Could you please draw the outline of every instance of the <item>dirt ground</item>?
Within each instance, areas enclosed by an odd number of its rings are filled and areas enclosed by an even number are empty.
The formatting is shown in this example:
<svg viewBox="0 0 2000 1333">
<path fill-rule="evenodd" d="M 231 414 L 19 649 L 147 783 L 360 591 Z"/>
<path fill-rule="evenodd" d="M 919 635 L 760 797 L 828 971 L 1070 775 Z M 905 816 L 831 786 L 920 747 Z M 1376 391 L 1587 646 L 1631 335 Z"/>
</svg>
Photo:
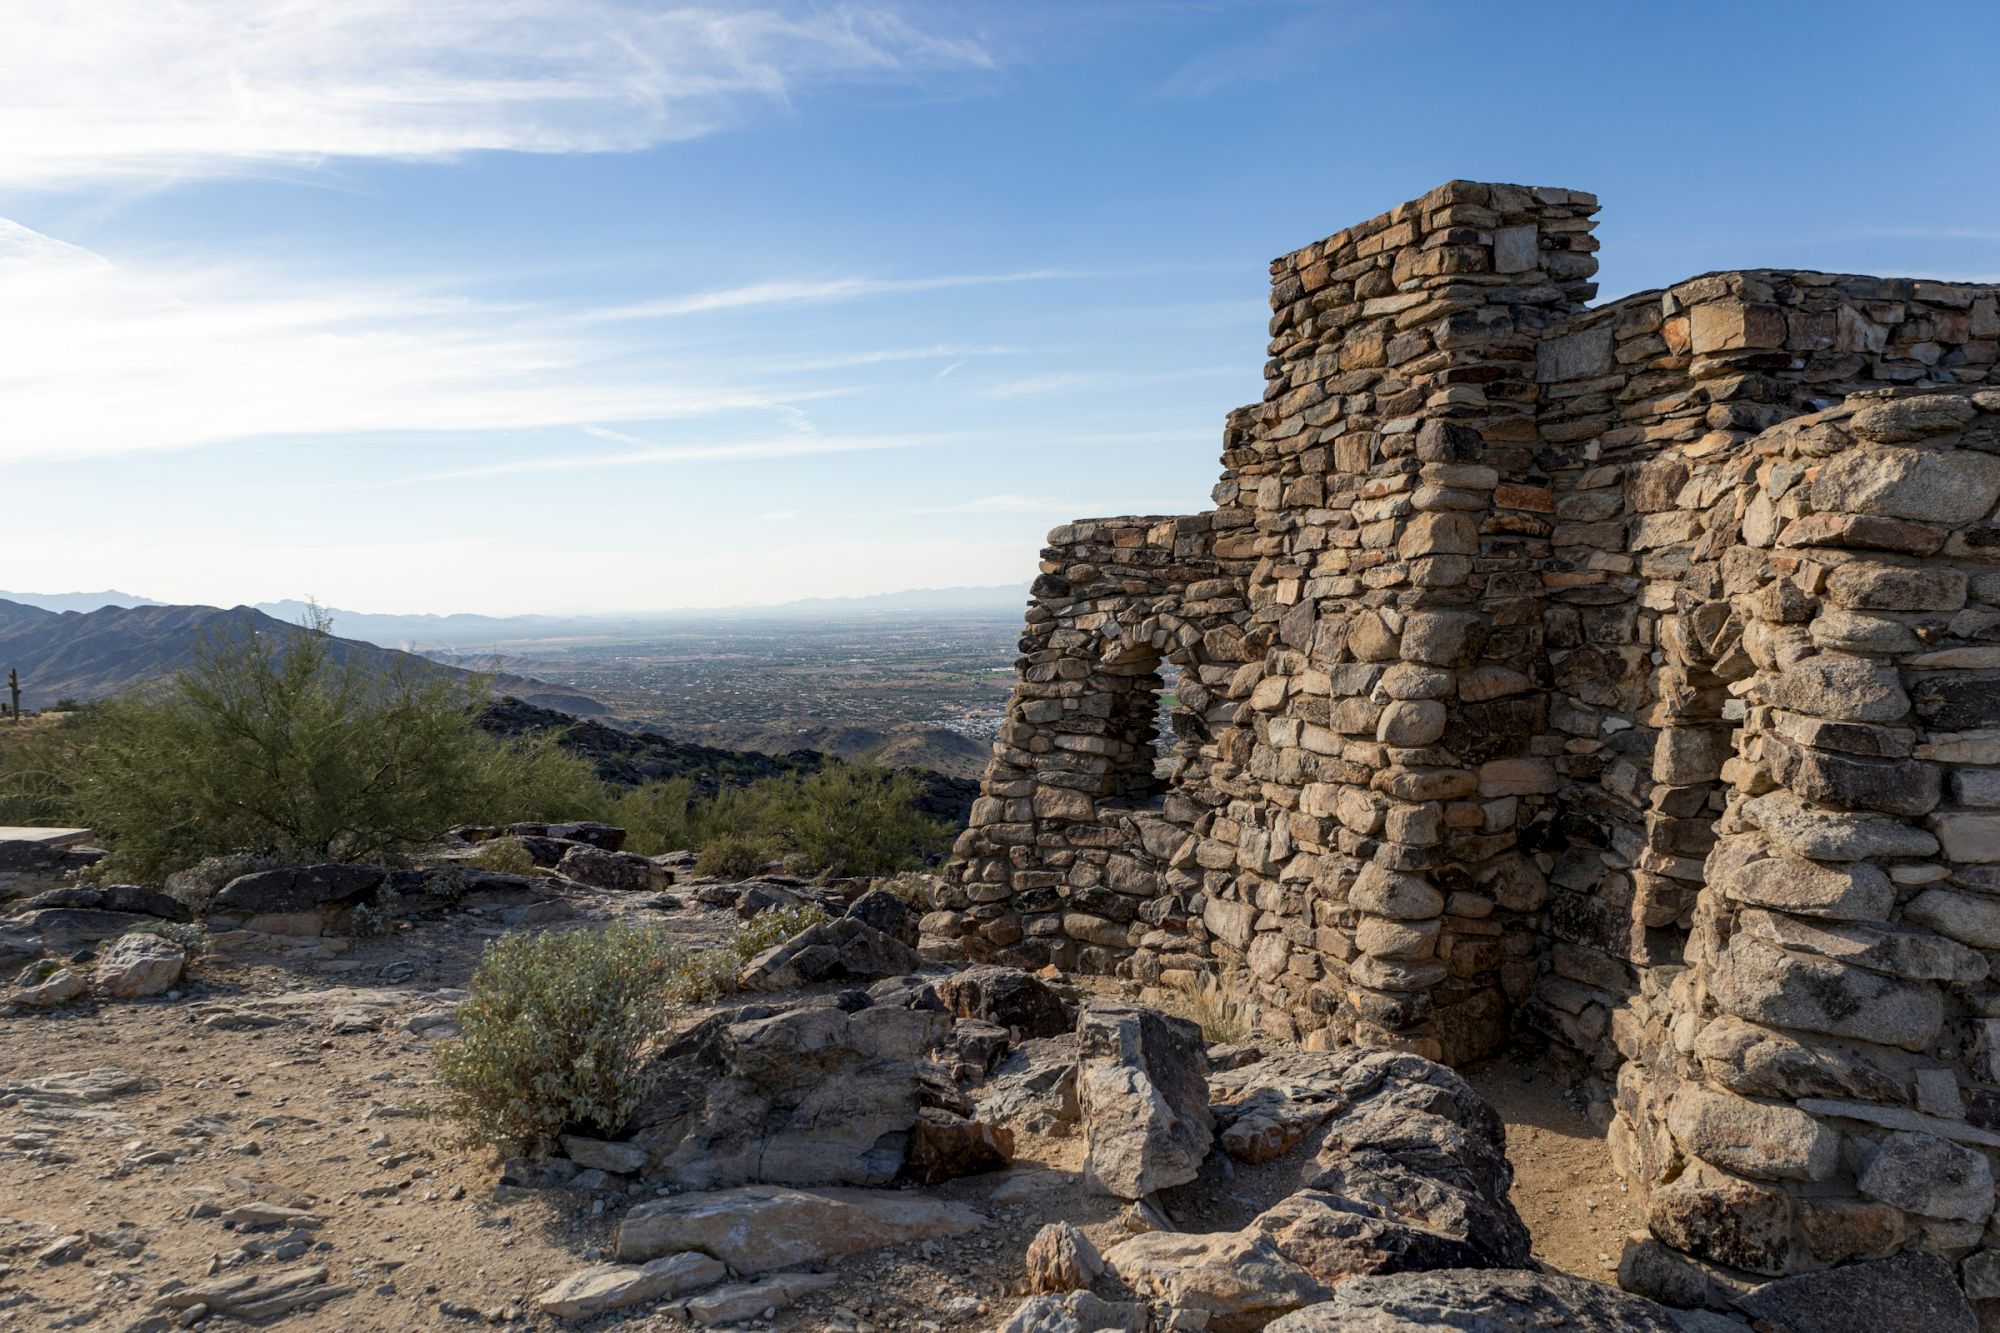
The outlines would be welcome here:
<svg viewBox="0 0 2000 1333">
<path fill-rule="evenodd" d="M 423 1114 L 436 1095 L 430 1054 L 485 942 L 506 930 L 642 914 L 659 920 L 694 949 L 722 940 L 739 923 L 728 909 L 696 905 L 654 912 L 613 895 L 567 891 L 553 902 L 416 923 L 388 939 L 306 940 L 289 949 L 206 958 L 172 998 L 0 1016 L 0 1328 L 155 1332 L 178 1326 L 155 1302 L 165 1290 L 222 1275 L 304 1269 L 326 1300 L 274 1321 L 289 1329 L 389 1333 L 482 1326 L 564 1327 L 536 1312 L 533 1296 L 610 1249 L 614 1219 L 634 1197 L 501 1186 L 495 1157 L 450 1146 L 444 1127 Z M 1025 1246 L 1044 1221 L 1069 1219 L 1105 1246 L 1120 1237 L 1119 1204 L 1080 1188 L 1076 1139 L 1028 1139 L 1010 1172 L 950 1182 L 934 1192 L 986 1211 L 994 1222 L 969 1236 L 899 1246 L 846 1261 L 838 1285 L 751 1327 L 842 1332 L 994 1327 L 1020 1298 Z M 1474 1080 L 1508 1119 L 1516 1201 L 1534 1234 L 1537 1257 L 1562 1270 L 1605 1279 L 1632 1218 L 1599 1139 L 1545 1078 L 1494 1068 Z M 1237 1225 L 1261 1205 L 1258 1174 L 1227 1168 L 1168 1198 L 1177 1221 L 1196 1231 Z M 592 1329 L 686 1329 L 679 1318 L 640 1306 L 580 1326 Z M 303 1210 L 268 1230 L 235 1226 L 228 1211 L 253 1202 Z M 205 1329 L 262 1326 L 215 1315 Z"/>
</svg>

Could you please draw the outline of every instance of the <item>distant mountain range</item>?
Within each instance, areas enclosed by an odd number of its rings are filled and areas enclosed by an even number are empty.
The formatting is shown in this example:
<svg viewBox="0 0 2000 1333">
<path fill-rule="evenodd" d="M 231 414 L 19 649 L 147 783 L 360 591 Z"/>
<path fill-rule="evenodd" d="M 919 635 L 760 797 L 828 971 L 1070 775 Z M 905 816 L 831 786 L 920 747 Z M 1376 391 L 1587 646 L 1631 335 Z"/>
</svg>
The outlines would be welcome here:
<svg viewBox="0 0 2000 1333">
<path fill-rule="evenodd" d="M 106 697 L 163 677 L 192 664 L 196 649 L 211 635 L 238 631 L 246 621 L 260 635 L 286 636 L 301 633 L 298 625 L 249 607 L 172 606 L 150 603 L 131 607 L 103 606 L 89 611 L 57 610 L 0 598 L 0 673 L 12 667 L 20 676 L 23 708 L 43 709 L 66 697 L 82 701 Z M 596 699 L 528 678 L 502 674 L 492 678 L 496 691 L 572 714 L 597 717 L 609 711 Z M 411 655 L 354 638 L 334 639 L 338 656 L 377 659 L 385 666 Z M 434 670 L 456 670 L 427 662 Z"/>
<path fill-rule="evenodd" d="M 814 598 L 767 606 L 586 615 L 525 615 L 496 617 L 473 614 L 377 614 L 325 608 L 338 634 L 387 648 L 488 647 L 502 643 L 568 637 L 626 636 L 708 620 L 783 619 L 791 617 L 878 618 L 918 614 L 945 614 L 1017 617 L 1029 597 L 1025 584 L 909 590 L 849 598 Z M 100 593 L 35 594 L 0 591 L 0 601 L 53 612 L 93 612 L 105 608 L 141 609 L 165 604 L 146 598 L 111 590 Z M 258 603 L 248 609 L 286 623 L 299 624 L 309 607 L 303 600 Z"/>
</svg>

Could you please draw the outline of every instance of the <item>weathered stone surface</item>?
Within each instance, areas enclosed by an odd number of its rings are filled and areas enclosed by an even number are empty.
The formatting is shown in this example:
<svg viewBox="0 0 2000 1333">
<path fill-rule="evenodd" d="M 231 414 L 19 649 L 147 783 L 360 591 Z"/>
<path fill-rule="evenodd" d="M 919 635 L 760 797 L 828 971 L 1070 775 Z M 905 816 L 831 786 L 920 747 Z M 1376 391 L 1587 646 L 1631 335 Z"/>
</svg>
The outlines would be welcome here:
<svg viewBox="0 0 2000 1333">
<path fill-rule="evenodd" d="M 262 871 L 238 877 L 224 886 L 214 897 L 211 910 L 262 915 L 307 912 L 368 899 L 387 877 L 387 870 L 375 866 L 329 863 Z"/>
<path fill-rule="evenodd" d="M 1429 1272 L 1360 1277 L 1340 1286 L 1329 1300 L 1286 1315 L 1267 1326 L 1269 1333 L 1422 1333 L 1429 1330 L 1460 1330 L 1464 1333 L 1515 1333 L 1528 1329 L 1559 1328 L 1565 1333 L 1686 1333 L 1664 1306 L 1610 1287 L 1555 1273 L 1476 1270 Z"/>
<path fill-rule="evenodd" d="M 1839 1135 L 1807 1114 L 1789 1106 L 1754 1101 L 1697 1087 L 1684 1087 L 1673 1099 L 1667 1122 L 1673 1134 L 1687 1152 L 1734 1173 L 1757 1179 L 1826 1180 L 1838 1167 Z"/>
<path fill-rule="evenodd" d="M 1980 981 L 1988 975 L 1988 962 L 1983 954 L 1930 931 L 1815 922 L 1785 913 L 1746 911 L 1738 917 L 1738 928 L 1783 947 L 1811 952 L 1893 976 L 1909 979 L 1950 981 L 1963 984 Z M 1907 920 L 1922 920 L 1905 907 L 1904 915 Z"/>
<path fill-rule="evenodd" d="M 918 1184 L 933 1185 L 956 1178 L 1006 1169 L 1013 1159 L 1015 1144 L 1012 1130 L 935 1108 L 923 1108 L 913 1124 L 907 1148 L 905 1171 Z"/>
<path fill-rule="evenodd" d="M 1932 856 L 1940 849 L 1937 838 L 1919 826 L 1878 816 L 1845 814 L 1813 809 L 1790 792 L 1779 790 L 1742 802 L 1742 815 L 1767 835 L 1774 850 L 1821 861 L 1854 861 L 1875 858 Z"/>
<path fill-rule="evenodd" d="M 838 1189 L 807 1191 L 760 1185 L 722 1191 L 669 1196 L 636 1205 L 618 1228 L 617 1257 L 628 1264 L 692 1250 L 721 1261 L 737 1274 L 746 1275 L 810 1264 L 910 1240 L 936 1239 L 967 1233 L 985 1225 L 983 1216 L 964 1205 L 933 1199 L 911 1192 Z"/>
<path fill-rule="evenodd" d="M 1986 516 L 2000 497 L 2000 456 L 1969 452 L 1877 446 L 1851 449 L 1828 461 L 1820 470 L 1812 488 L 1814 505 L 1820 509 L 1884 515 L 1953 526 Z"/>
<path fill-rule="evenodd" d="M 1928 926 L 1950 938 L 1981 949 L 2000 948 L 2000 899 L 1985 896 L 1960 893 L 1942 888 L 1931 888 L 1924 891 L 1906 906 L 1903 913 L 1906 920 Z"/>
<path fill-rule="evenodd" d="M 1886 919 L 1895 901 L 1895 889 L 1883 871 L 1871 864 L 1823 865 L 1797 857 L 1774 857 L 1743 864 L 1718 876 L 1714 884 L 1734 901 L 1805 915 L 1841 920 L 1878 921 Z"/>
<path fill-rule="evenodd" d="M 160 1296 L 156 1303 L 163 1308 L 183 1310 L 205 1307 L 208 1311 L 248 1319 L 264 1319 L 319 1305 L 352 1293 L 351 1285 L 328 1283 L 329 1270 L 324 1265 L 303 1265 L 285 1269 L 240 1271 L 181 1286 Z"/>
<path fill-rule="evenodd" d="M 1994 1209 L 1994 1179 L 1986 1156 L 1976 1150 L 1926 1134 L 1900 1131 L 1888 1134 L 1858 1177 L 1859 1192 L 1920 1216 L 1982 1222 Z"/>
<path fill-rule="evenodd" d="M 578 845 L 568 849 L 555 867 L 558 874 L 574 881 L 607 890 L 626 892 L 657 892 L 669 886 L 674 878 L 667 869 L 646 857 L 620 851 L 608 851 L 588 845 Z"/>
<path fill-rule="evenodd" d="M 1154 1011 L 1104 1000 L 1085 1004 L 1077 1024 L 1079 1066 L 1077 1086 L 1085 1139 L 1084 1177 L 1093 1190 L 1136 1200 L 1167 1186 L 1191 1181 L 1212 1146 L 1213 1126 L 1207 1099 L 1205 1044 L 1195 1024 Z"/>
<path fill-rule="evenodd" d="M 1262 1328 L 1278 1315 L 1328 1298 L 1332 1290 L 1285 1257 L 1271 1238 L 1251 1227 L 1242 1231 L 1207 1234 L 1153 1233 L 1137 1236 L 1112 1246 L 1103 1256 L 1107 1267 L 1123 1282 L 1143 1296 L 1177 1308 L 1206 1311 L 1208 1328 L 1224 1333 Z"/>
<path fill-rule="evenodd" d="M 1781 1189 L 1736 1178 L 1698 1165 L 1654 1192 L 1647 1204 L 1647 1221 L 1653 1233 L 1674 1247 L 1715 1263 L 1760 1274 L 1775 1275 L 1786 1271 L 1790 1263 L 1793 1208 L 1788 1194 Z"/>
<path fill-rule="evenodd" d="M 1711 992 L 1723 1010 L 1758 1023 L 1830 1034 L 1914 1050 L 1923 1048 L 1936 1035 L 1943 1020 L 1943 1000 L 1931 986 L 1897 980 L 1828 959 L 1786 951 L 1739 934 L 1722 953 L 1708 979 Z"/>
<path fill-rule="evenodd" d="M 566 1134 L 562 1139 L 564 1154 L 581 1167 L 598 1169 L 615 1174 L 631 1174 L 643 1170 L 648 1160 L 648 1154 L 644 1147 L 630 1143 L 606 1141 Z"/>
<path fill-rule="evenodd" d="M 1001 1328 L 1001 1333 L 1105 1333 L 1144 1333 L 1149 1324 L 1147 1308 L 1140 1303 L 1106 1301 L 1087 1291 L 1074 1291 L 1065 1296 L 1031 1295 L 1015 1309 Z"/>
<path fill-rule="evenodd" d="M 914 949 L 919 939 L 919 913 L 902 899 L 885 889 L 877 888 L 864 893 L 850 905 L 845 915 L 850 918 L 859 921 Z"/>
<path fill-rule="evenodd" d="M 692 1190 L 747 1183 L 887 1185 L 903 1165 L 908 1134 L 917 1117 L 924 1059 L 942 1038 L 949 1021 L 942 1012 L 881 1002 L 848 1008 L 830 998 L 786 1006 L 733 1021 L 725 1014 L 706 1019 L 659 1054 L 660 1083 L 634 1116 L 627 1136 L 650 1153 L 648 1177 Z"/>
<path fill-rule="evenodd" d="M 844 917 L 818 923 L 752 959 L 738 974 L 738 987 L 748 991 L 776 991 L 835 980 L 869 980 L 904 975 L 919 970 L 924 961 L 914 948 L 855 918 Z"/>
<path fill-rule="evenodd" d="M 32 970 L 26 971 L 16 981 L 15 988 L 5 996 L 9 1002 L 28 1008 L 47 1009 L 78 999 L 88 992 L 88 983 L 80 973 L 66 966 L 39 972 Z"/>
<path fill-rule="evenodd" d="M 1017 1126 L 1029 1133 L 1047 1133 L 1079 1121 L 1077 1042 L 1071 1033 L 1059 1037 L 1025 1041 L 1015 1046 L 992 1070 L 988 1080 L 971 1093 L 978 1117 L 993 1122 Z"/>
<path fill-rule="evenodd" d="M 830 1287 L 838 1283 L 838 1275 L 830 1273 L 784 1273 L 751 1282 L 720 1286 L 684 1301 L 687 1317 L 704 1326 L 733 1324 L 761 1317 L 766 1310 L 783 1309 L 809 1293 Z"/>
<path fill-rule="evenodd" d="M 1816 717 L 1863 723 L 1883 723 L 1901 720 L 1910 710 L 1910 700 L 1893 668 L 1877 660 L 1837 653 L 1824 653 L 1805 659 L 1769 681 L 1766 688 L 1771 702 L 1776 706 Z"/>
<path fill-rule="evenodd" d="M 1745 1096 L 1783 1098 L 1811 1095 L 1891 1100 L 1908 1096 L 1908 1077 L 1878 1066 L 1853 1050 L 1817 1038 L 1808 1041 L 1723 1014 L 1702 1027 L 1694 1045 L 1708 1076 L 1727 1088 Z"/>
<path fill-rule="evenodd" d="M 162 994 L 173 988 L 180 980 L 187 963 L 187 953 L 179 944 L 158 935 L 140 932 L 122 936 L 103 951 L 94 967 L 93 983 L 100 993 L 115 999 L 132 999 Z"/>
<path fill-rule="evenodd" d="M 1104 1270 L 1104 1259 L 1087 1236 L 1069 1223 L 1060 1221 L 1044 1225 L 1030 1243 L 1025 1258 L 1029 1291 L 1038 1294 L 1058 1294 L 1089 1287 Z"/>
<path fill-rule="evenodd" d="M 725 1264 L 704 1254 L 688 1252 L 666 1255 L 637 1265 L 605 1264 L 583 1269 L 542 1292 L 536 1302 L 544 1313 L 558 1318 L 589 1319 L 608 1311 L 677 1295 L 718 1283 L 729 1275 Z"/>
<path fill-rule="evenodd" d="M 170 921 L 185 922 L 193 918 L 186 905 L 169 895 L 137 885 L 113 884 L 104 886 L 73 885 L 46 891 L 28 898 L 18 909 L 24 912 L 47 908 L 76 908 L 142 915 Z"/>
<path fill-rule="evenodd" d="M 1889 1258 L 1790 1277 L 1766 1283 L 1736 1298 L 1735 1306 L 1771 1333 L 1837 1333 L 1841 1330 L 1870 1333 L 1893 1329 L 1921 1330 L 1925 1333 L 1977 1333 L 1981 1323 L 1958 1288 L 1949 1265 L 1935 1255 L 1912 1252 Z"/>
<path fill-rule="evenodd" d="M 961 1019 L 983 1020 L 1010 1029 L 1018 1039 L 1049 1038 L 1073 1031 L 1074 1021 L 1061 997 L 1043 981 L 1017 969 L 988 965 L 961 969 L 931 983 L 931 988 L 947 1010 Z"/>
<path fill-rule="evenodd" d="M 1445 896 L 1418 876 L 1395 872 L 1372 862 L 1362 868 L 1349 892 L 1349 902 L 1358 909 L 1391 919 L 1414 920 L 1437 916 L 1443 909 Z"/>
</svg>

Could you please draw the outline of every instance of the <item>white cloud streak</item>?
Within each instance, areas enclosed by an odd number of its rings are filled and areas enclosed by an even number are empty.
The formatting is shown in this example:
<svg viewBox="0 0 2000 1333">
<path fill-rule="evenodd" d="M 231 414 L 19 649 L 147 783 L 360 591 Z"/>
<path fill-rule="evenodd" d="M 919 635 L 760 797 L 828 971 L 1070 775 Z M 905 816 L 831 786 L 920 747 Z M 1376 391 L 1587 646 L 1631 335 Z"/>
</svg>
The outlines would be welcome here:
<svg viewBox="0 0 2000 1333">
<path fill-rule="evenodd" d="M 696 137 L 734 122 L 755 105 L 787 105 L 795 92 L 839 83 L 898 82 L 993 65 L 977 41 L 921 29 L 884 5 L 662 5 L 615 0 L 0 0 L 0 183 L 40 188 L 237 173 L 341 159 L 437 160 L 486 149 L 545 153 L 626 151 Z"/>
<path fill-rule="evenodd" d="M 647 324 L 752 303 L 662 300 L 653 321 L 622 313 L 616 320 L 524 302 L 476 301 L 426 289 L 323 283 L 315 285 L 263 270 L 145 264 L 131 267 L 0 219 L 0 460 L 69 459 L 287 437 L 326 437 L 375 432 L 495 431 L 571 425 L 595 428 L 642 451 L 635 457 L 585 459 L 587 465 L 786 457 L 859 448 L 903 447 L 907 440 L 859 436 L 801 446 L 813 429 L 795 404 L 851 393 L 853 388 L 786 379 L 805 372 L 854 370 L 933 358 L 1007 356 L 1014 348 L 946 345 L 848 352 L 789 360 L 690 360 Z M 609 431 L 610 423 L 731 416 L 755 423 L 729 432 L 738 437 L 768 428 L 770 417 L 788 418 L 784 440 L 671 447 Z M 971 274 L 946 280 L 856 280 L 822 284 L 821 301 L 918 294 L 987 280 Z"/>
</svg>

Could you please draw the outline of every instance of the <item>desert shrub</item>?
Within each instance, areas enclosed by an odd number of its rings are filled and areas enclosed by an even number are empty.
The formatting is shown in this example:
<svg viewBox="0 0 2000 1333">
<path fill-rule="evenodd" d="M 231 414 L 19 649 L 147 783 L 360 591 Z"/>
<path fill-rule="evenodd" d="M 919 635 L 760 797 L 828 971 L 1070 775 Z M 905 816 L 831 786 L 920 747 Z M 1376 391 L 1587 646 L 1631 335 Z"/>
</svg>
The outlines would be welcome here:
<svg viewBox="0 0 2000 1333">
<path fill-rule="evenodd" d="M 1229 1044 L 1243 1041 L 1248 1035 L 1248 1019 L 1240 1002 L 1226 992 L 1219 981 L 1211 974 L 1203 972 L 1194 975 L 1177 986 L 1185 1000 L 1189 1017 L 1200 1026 L 1205 1040 L 1210 1044 Z"/>
<path fill-rule="evenodd" d="M 915 775 L 838 762 L 777 795 L 774 812 L 785 846 L 802 854 L 811 865 L 837 875 L 875 875 L 919 865 L 925 853 L 941 852 L 949 846 L 951 834 L 946 826 L 921 814 L 913 805 L 920 793 Z"/>
<path fill-rule="evenodd" d="M 536 869 L 536 863 L 519 837 L 501 837 L 479 844 L 472 854 L 464 858 L 464 864 L 483 870 L 501 874 L 528 875 Z"/>
<path fill-rule="evenodd" d="M 694 868 L 697 874 L 730 879 L 738 879 L 753 875 L 774 858 L 772 848 L 761 838 L 749 832 L 729 832 L 708 840 L 698 853 Z"/>
<path fill-rule="evenodd" d="M 672 986 L 676 997 L 693 1004 L 736 990 L 736 978 L 744 966 L 763 952 L 830 918 L 826 912 L 817 905 L 805 904 L 796 907 L 776 908 L 756 914 L 736 930 L 720 947 L 685 958 Z"/>
<path fill-rule="evenodd" d="M 918 912 L 927 913 L 935 909 L 935 894 L 937 883 L 933 876 L 916 872 L 901 872 L 896 874 L 875 879 L 870 888 L 887 892 Z"/>
<path fill-rule="evenodd" d="M 212 941 L 209 931 L 200 923 L 188 922 L 152 921 L 134 927 L 126 934 L 153 934 L 169 940 L 183 948 L 190 958 L 199 958 L 210 952 Z"/>
<path fill-rule="evenodd" d="M 194 649 L 192 665 L 159 686 L 87 706 L 8 759 L 0 778 L 0 808 L 9 818 L 60 819 L 93 827 L 111 852 L 109 871 L 149 883 L 210 856 L 254 850 L 290 860 L 362 860 L 393 856 L 433 841 L 451 824 L 474 818 L 591 818 L 610 799 L 587 763 L 556 748 L 552 737 L 514 743 L 489 737 L 476 724 L 487 693 L 482 679 L 444 672 L 417 658 L 397 658 L 385 670 L 377 657 L 354 652 L 328 634 L 324 616 L 283 634 L 259 633 L 248 619 L 212 634 Z"/>
<path fill-rule="evenodd" d="M 487 945 L 457 1016 L 464 1040 L 439 1050 L 436 1065 L 447 1096 L 441 1109 L 465 1139 L 538 1154 L 550 1151 L 564 1132 L 611 1137 L 628 1121 L 652 1086 L 647 1061 L 655 1044 L 668 1036 L 679 1006 L 675 987 L 688 961 L 658 926 L 618 925 L 605 929 L 506 935 Z"/>
</svg>

